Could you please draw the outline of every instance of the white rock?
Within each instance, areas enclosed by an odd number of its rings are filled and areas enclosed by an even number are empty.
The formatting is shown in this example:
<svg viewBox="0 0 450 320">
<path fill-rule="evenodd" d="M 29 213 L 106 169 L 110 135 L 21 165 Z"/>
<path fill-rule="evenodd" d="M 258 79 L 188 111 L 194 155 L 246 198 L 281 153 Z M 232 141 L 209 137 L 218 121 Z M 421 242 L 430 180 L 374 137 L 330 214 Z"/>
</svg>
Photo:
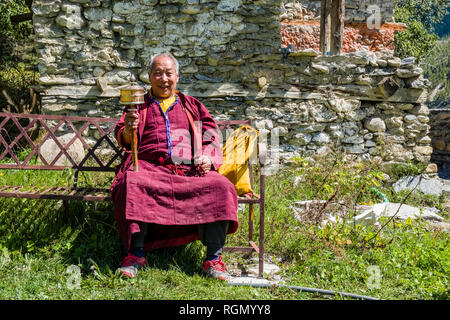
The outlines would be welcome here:
<svg viewBox="0 0 450 320">
<path fill-rule="evenodd" d="M 330 142 L 330 138 L 329 135 L 323 132 L 321 132 L 313 136 L 312 141 L 319 145 L 326 144 Z"/>
<path fill-rule="evenodd" d="M 405 116 L 404 119 L 406 123 L 416 123 L 418 120 L 416 116 L 411 114 L 409 114 Z"/>
<path fill-rule="evenodd" d="M 366 128 L 372 132 L 385 132 L 386 130 L 386 126 L 383 120 L 380 118 L 374 117 L 376 118 L 372 118 L 365 121 L 365 128 Z"/>
<path fill-rule="evenodd" d="M 420 154 L 420 155 L 429 156 L 433 153 L 433 148 L 430 146 L 417 146 L 415 147 L 414 148 L 414 152 Z"/>
<path fill-rule="evenodd" d="M 399 78 L 407 78 L 416 77 L 422 74 L 423 73 L 423 69 L 419 67 L 416 67 L 412 69 L 397 69 L 396 74 Z"/>
<path fill-rule="evenodd" d="M 352 154 L 361 154 L 365 153 L 364 145 L 360 144 L 360 145 L 355 144 L 348 147 L 343 147 L 343 149 Z"/>
<path fill-rule="evenodd" d="M 263 273 L 268 275 L 271 277 L 280 271 L 280 268 L 276 265 L 271 263 L 265 262 L 264 261 Z M 257 276 L 259 271 L 259 264 L 252 264 L 248 269 L 248 274 L 250 275 Z"/>
<path fill-rule="evenodd" d="M 298 133 L 294 135 L 295 140 L 296 138 L 296 143 L 298 143 L 300 145 L 306 145 L 310 143 L 312 138 L 313 137 L 309 134 L 305 133 Z"/>
<path fill-rule="evenodd" d="M 331 109 L 337 112 L 341 112 L 346 113 L 353 111 L 361 107 L 361 101 L 357 100 L 349 99 L 333 98 L 335 99 L 331 99 L 328 101 Z"/>
<path fill-rule="evenodd" d="M 139 3 L 119 1 L 115 3 L 114 4 L 113 9 L 114 13 L 121 15 L 126 15 L 136 13 L 142 8 L 139 4 Z"/>
<path fill-rule="evenodd" d="M 255 122 L 255 126 L 258 130 L 265 129 L 272 129 L 273 127 L 273 122 L 269 119 L 266 119 L 262 120 L 256 120 Z"/>
<path fill-rule="evenodd" d="M 329 68 L 326 66 L 318 64 L 312 63 L 311 66 L 314 70 L 319 71 L 321 73 L 325 74 L 329 74 Z"/>
<path fill-rule="evenodd" d="M 405 220 L 409 218 L 414 219 L 420 218 L 428 220 L 439 221 L 443 221 L 442 217 L 436 214 L 438 210 L 434 208 L 419 208 L 404 204 L 396 203 L 385 202 L 383 203 L 379 203 L 372 206 L 365 210 L 354 218 L 354 223 L 368 226 L 369 225 L 373 225 L 379 221 L 382 216 L 389 217 L 395 216 L 398 219 Z"/>
<path fill-rule="evenodd" d="M 48 17 L 57 15 L 59 13 L 61 4 L 61 0 L 56 0 L 52 1 L 46 0 L 34 0 L 32 9 L 33 13 L 33 15 L 38 16 L 48 16 Z"/>
<path fill-rule="evenodd" d="M 241 276 L 243 277 L 230 277 L 226 282 L 232 285 L 244 285 L 242 286 L 251 285 L 265 285 L 270 284 L 270 285 L 274 284 L 274 285 L 278 283 L 279 282 L 270 281 L 266 279 L 246 276 Z"/>
<path fill-rule="evenodd" d="M 357 135 L 350 136 L 346 136 L 342 141 L 343 143 L 360 144 L 364 143 L 364 139 L 361 135 L 355 134 Z"/>
<path fill-rule="evenodd" d="M 401 59 L 397 57 L 393 57 L 389 59 L 388 58 L 388 62 L 387 60 L 389 66 L 395 67 L 399 67 L 401 64 Z"/>
<path fill-rule="evenodd" d="M 100 20 L 111 21 L 112 17 L 112 13 L 111 9 L 103 8 L 87 8 L 85 9 L 84 10 L 84 16 L 89 20 L 97 21 Z"/>
<path fill-rule="evenodd" d="M 40 148 L 40 152 L 49 165 L 61 151 L 61 150 L 53 139 L 50 138 L 44 142 L 44 143 Z M 85 155 L 84 148 L 82 142 L 77 138 L 70 146 L 67 151 L 70 157 L 78 164 L 81 162 Z M 75 135 L 74 133 L 69 133 L 58 137 L 58 142 L 64 147 L 72 140 Z M 70 166 L 73 164 L 67 158 L 63 153 L 58 159 L 54 165 L 66 166 Z"/>
<path fill-rule="evenodd" d="M 241 5 L 242 1 L 240 0 L 221 0 L 217 6 L 217 10 L 227 12 L 233 12 L 237 10 Z"/>
<path fill-rule="evenodd" d="M 313 50 L 315 49 L 310 48 L 302 50 L 292 52 L 288 55 L 293 56 L 302 56 L 317 57 L 320 53 L 320 52 Z"/>
</svg>

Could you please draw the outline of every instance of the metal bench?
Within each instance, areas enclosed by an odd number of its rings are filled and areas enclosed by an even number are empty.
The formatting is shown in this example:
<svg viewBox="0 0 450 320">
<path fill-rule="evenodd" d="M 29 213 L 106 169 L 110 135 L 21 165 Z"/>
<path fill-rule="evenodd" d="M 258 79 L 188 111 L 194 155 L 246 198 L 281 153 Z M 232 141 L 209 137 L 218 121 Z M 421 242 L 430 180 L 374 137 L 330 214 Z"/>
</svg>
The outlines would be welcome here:
<svg viewBox="0 0 450 320">
<path fill-rule="evenodd" d="M 28 186 L 20 185 L 0 185 L 0 197 L 11 198 L 42 199 L 62 200 L 66 218 L 69 218 L 69 201 L 73 200 L 82 201 L 112 201 L 109 188 L 79 187 L 79 173 L 84 171 L 99 172 L 114 172 L 116 165 L 120 164 L 124 152 L 116 143 L 114 136 L 114 128 L 118 119 L 112 118 L 86 117 L 53 115 L 0 113 L 0 170 L 45 170 L 60 171 L 70 169 L 74 171 L 73 180 L 63 186 L 34 186 L 31 182 Z M 259 277 L 263 276 L 264 234 L 265 178 L 263 169 L 264 161 L 260 161 L 259 180 L 259 198 L 253 198 L 239 197 L 238 203 L 248 204 L 248 246 L 234 247 L 225 247 L 224 251 L 236 251 L 250 254 L 256 251 L 259 255 Z M 238 126 L 246 124 L 251 125 L 251 120 L 232 120 L 228 121 L 216 121 L 220 130 L 229 132 Z M 52 141 L 58 147 L 58 154 L 52 159 L 47 159 L 40 149 L 46 141 Z M 259 205 L 260 216 L 259 231 L 259 244 L 254 243 L 254 205 Z M 68 149 L 77 141 L 82 144 L 85 154 L 81 161 L 76 159 Z M 72 132 L 73 136 L 64 146 L 57 138 L 57 131 L 62 129 Z M 254 178 L 252 164 L 249 162 L 250 181 L 253 188 Z M 32 137 L 30 133 L 39 127 L 39 138 Z M 260 145 L 260 159 L 264 160 L 264 151 Z M 59 159 L 64 159 L 65 163 L 60 163 Z"/>
</svg>

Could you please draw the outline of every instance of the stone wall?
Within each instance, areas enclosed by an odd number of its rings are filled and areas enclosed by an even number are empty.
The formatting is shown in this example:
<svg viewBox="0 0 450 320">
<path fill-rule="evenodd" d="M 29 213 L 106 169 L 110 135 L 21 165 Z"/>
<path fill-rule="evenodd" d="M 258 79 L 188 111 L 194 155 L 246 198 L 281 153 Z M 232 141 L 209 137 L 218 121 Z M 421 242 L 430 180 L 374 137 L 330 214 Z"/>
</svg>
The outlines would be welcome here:
<svg viewBox="0 0 450 320">
<path fill-rule="evenodd" d="M 94 1 L 78 0 L 34 0 L 33 7 L 37 50 L 40 57 L 40 83 L 49 90 L 44 93 L 44 111 L 55 112 L 67 110 L 91 114 L 102 114 L 112 107 L 101 100 L 95 109 L 89 104 L 85 105 L 82 101 L 99 96 L 106 98 L 117 95 L 117 90 L 97 91 L 95 77 L 105 77 L 108 86 L 112 87 L 125 84 L 133 72 L 140 80 L 148 83 L 146 68 L 149 58 L 154 54 L 168 49 L 180 60 L 181 84 L 188 84 L 200 81 L 207 83 L 239 82 L 249 78 L 249 72 L 265 67 L 267 62 L 280 60 L 279 1 L 217 0 L 148 0 L 123 1 L 99 0 Z M 72 99 L 57 99 L 62 96 Z"/>
<path fill-rule="evenodd" d="M 141 84 L 148 87 L 146 64 L 153 53 L 170 50 L 180 61 L 180 90 L 201 100 L 216 119 L 253 119 L 261 131 L 279 139 L 279 147 L 272 146 L 283 161 L 292 157 L 326 152 L 335 146 L 359 157 L 386 161 L 429 160 L 431 152 L 427 109 L 424 104 L 427 96 L 427 82 L 422 77 L 422 70 L 416 66 L 413 59 L 400 60 L 387 53 L 363 51 L 348 53 L 338 56 L 320 56 L 313 48 L 291 52 L 282 48 L 280 16 L 283 11 L 280 1 L 268 0 L 149 0 L 121 1 L 99 0 L 35 0 L 33 9 L 42 93 L 42 108 L 44 113 L 101 116 L 120 116 L 123 107 L 118 104 L 119 87 L 127 83 L 130 75 L 134 74 Z"/>
<path fill-rule="evenodd" d="M 432 141 L 433 153 L 431 157 L 431 161 L 440 165 L 446 164 L 450 164 L 450 109 L 430 109 L 430 123 L 431 127 L 430 132 L 430 137 Z"/>
</svg>

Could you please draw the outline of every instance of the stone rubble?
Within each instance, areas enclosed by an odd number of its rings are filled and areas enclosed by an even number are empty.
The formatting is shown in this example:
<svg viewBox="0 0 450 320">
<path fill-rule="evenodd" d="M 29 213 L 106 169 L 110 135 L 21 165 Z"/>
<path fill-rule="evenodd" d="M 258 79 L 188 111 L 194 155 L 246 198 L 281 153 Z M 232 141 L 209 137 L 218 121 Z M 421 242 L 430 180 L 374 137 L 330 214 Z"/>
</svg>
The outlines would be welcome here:
<svg viewBox="0 0 450 320">
<path fill-rule="evenodd" d="M 393 184 L 393 191 L 398 192 L 405 190 L 415 191 L 419 191 L 427 195 L 440 196 L 444 189 L 444 185 L 438 177 L 431 177 L 427 175 L 421 176 L 409 176 L 403 177 Z"/>
</svg>

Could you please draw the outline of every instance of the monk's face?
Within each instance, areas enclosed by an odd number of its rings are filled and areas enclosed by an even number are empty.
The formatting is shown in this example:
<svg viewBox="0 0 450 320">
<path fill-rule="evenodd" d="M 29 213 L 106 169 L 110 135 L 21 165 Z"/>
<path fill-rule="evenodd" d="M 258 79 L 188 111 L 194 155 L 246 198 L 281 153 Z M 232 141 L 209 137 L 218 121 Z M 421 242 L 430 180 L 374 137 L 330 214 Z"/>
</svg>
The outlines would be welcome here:
<svg viewBox="0 0 450 320">
<path fill-rule="evenodd" d="M 178 80 L 178 75 L 176 72 L 175 64 L 173 60 L 169 57 L 165 56 L 158 56 L 154 61 L 152 69 L 149 73 L 149 78 L 151 83 L 152 91 L 153 95 L 159 98 L 167 98 L 173 96 L 175 93 L 176 87 Z"/>
</svg>

